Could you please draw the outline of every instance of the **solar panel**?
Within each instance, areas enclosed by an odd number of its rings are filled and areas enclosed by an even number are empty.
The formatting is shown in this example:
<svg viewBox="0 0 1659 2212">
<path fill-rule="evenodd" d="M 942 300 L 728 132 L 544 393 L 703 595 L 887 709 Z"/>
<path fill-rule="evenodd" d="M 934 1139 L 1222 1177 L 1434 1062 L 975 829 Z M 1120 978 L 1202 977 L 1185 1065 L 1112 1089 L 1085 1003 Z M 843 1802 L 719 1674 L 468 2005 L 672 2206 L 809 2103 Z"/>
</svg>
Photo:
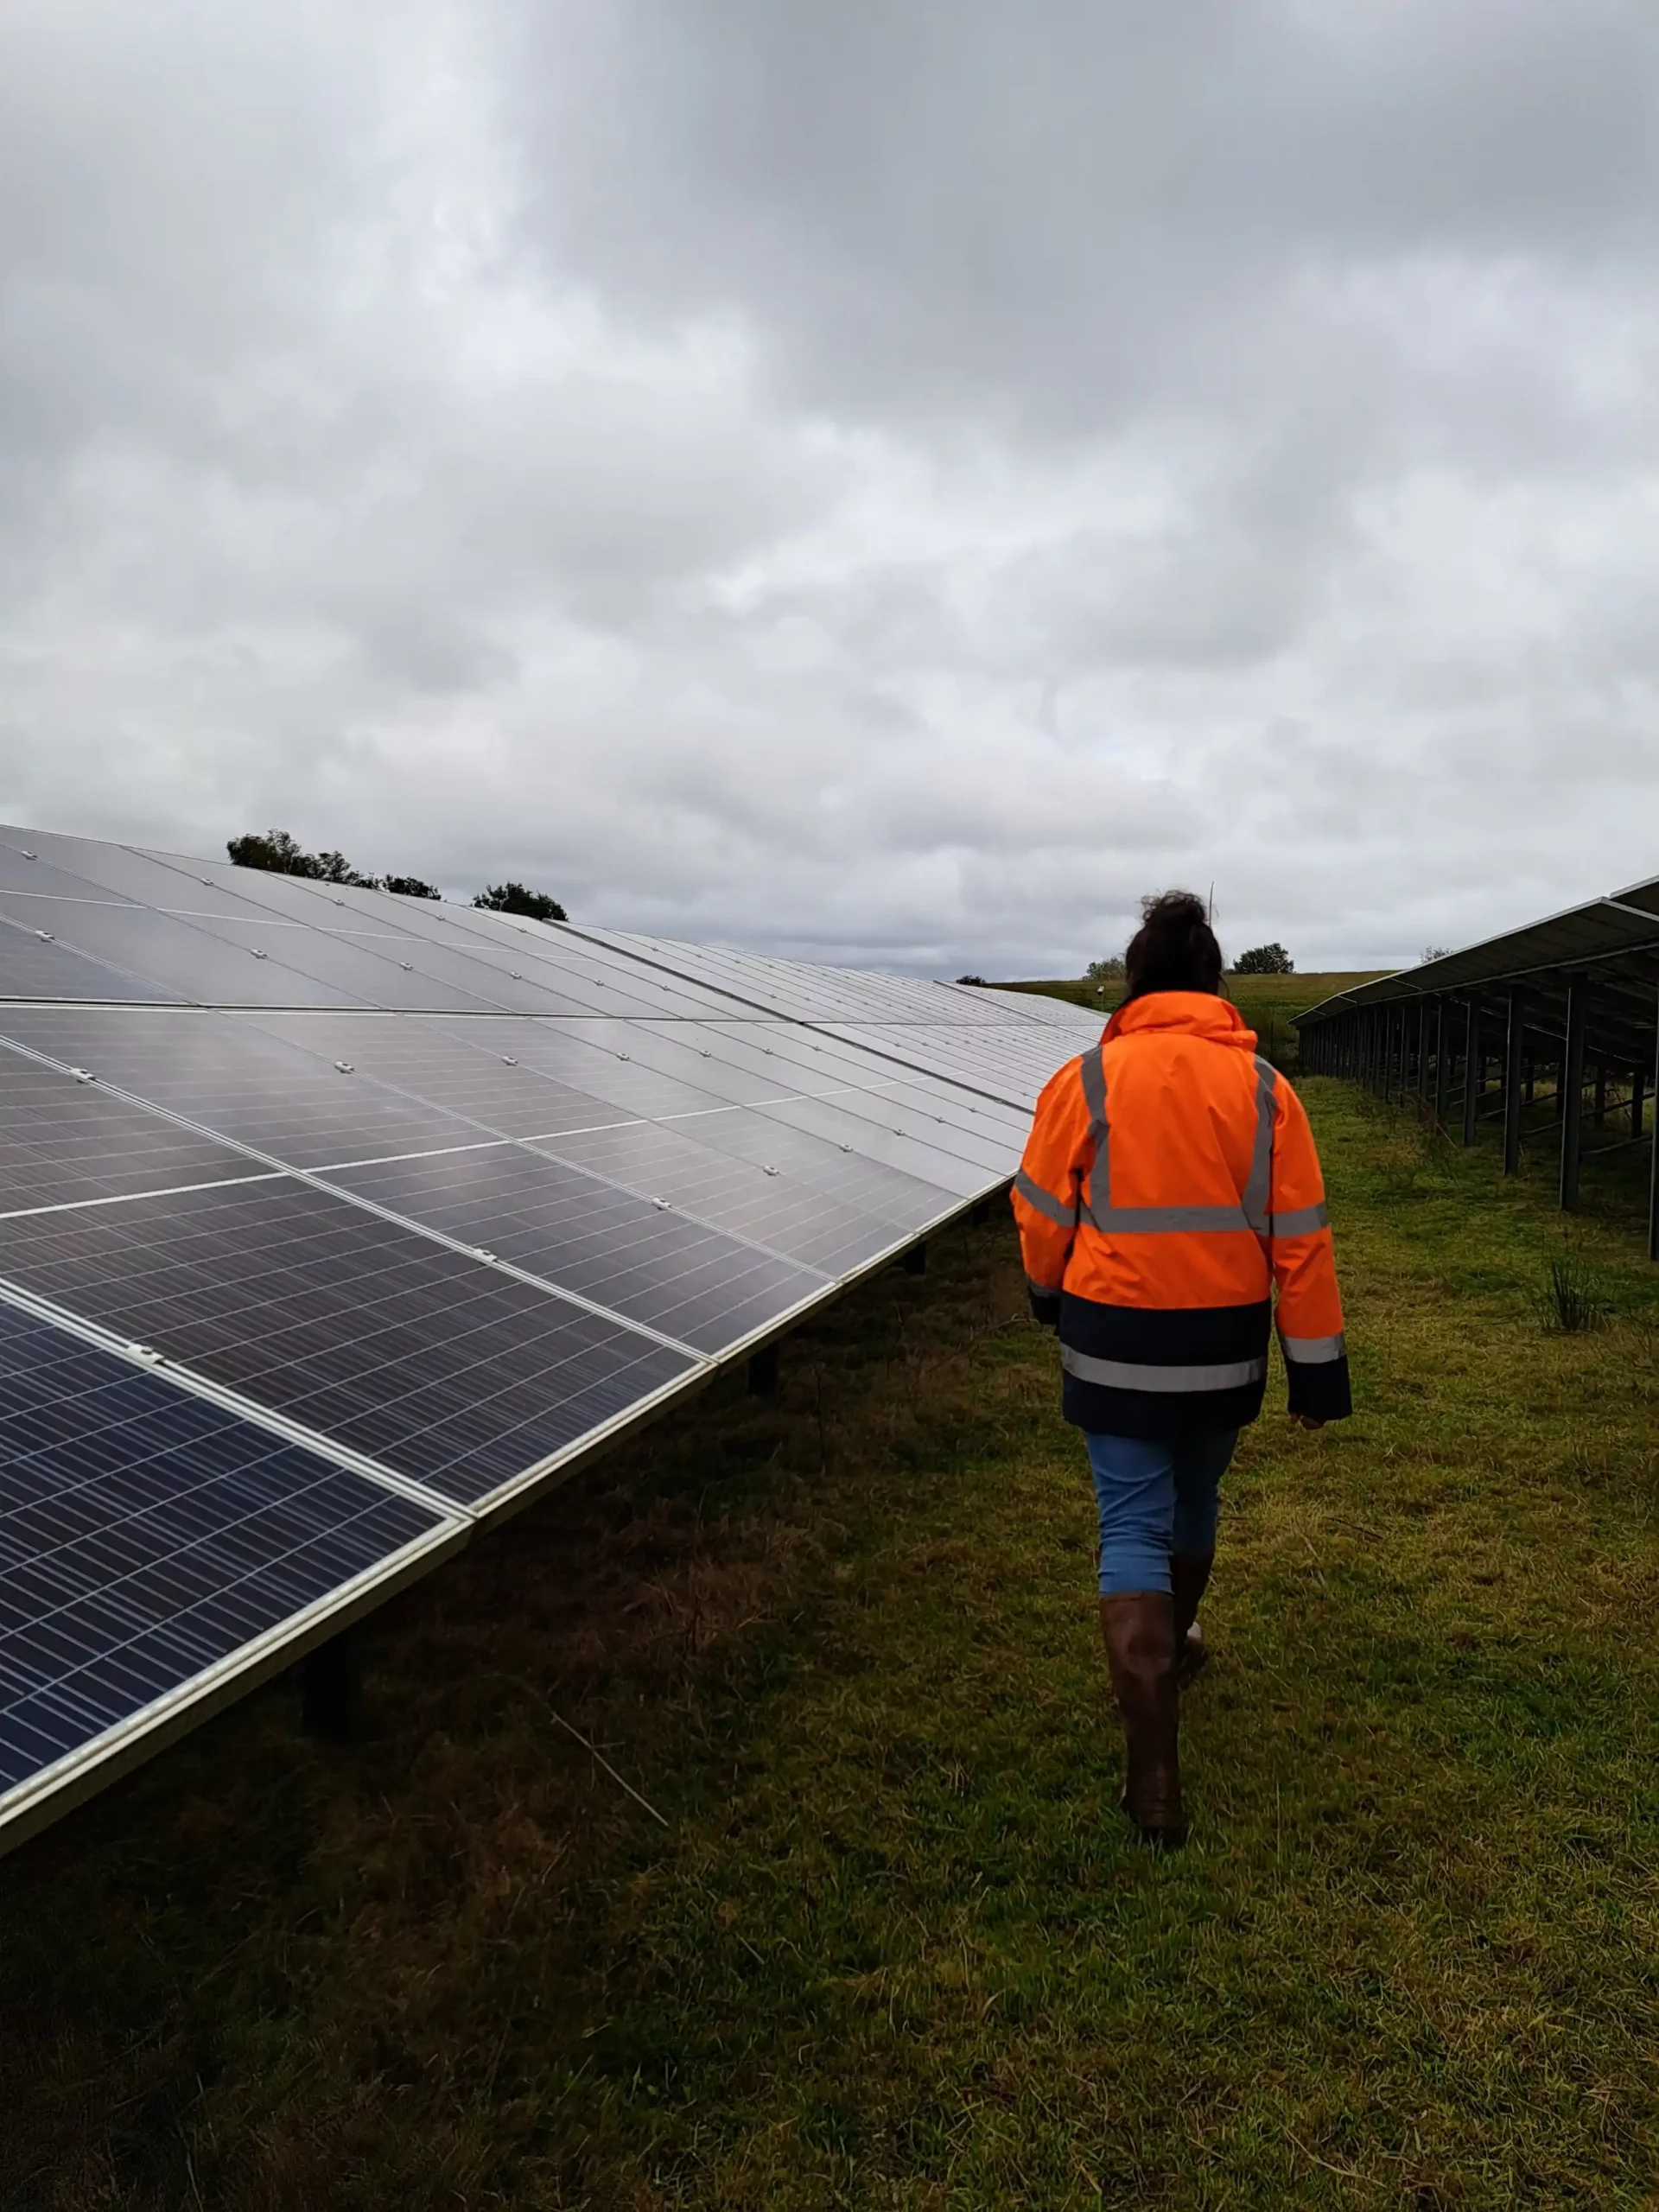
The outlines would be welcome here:
<svg viewBox="0 0 1659 2212">
<path fill-rule="evenodd" d="M 0 893 L 0 916 L 51 936 L 60 945 L 127 975 L 143 987 L 124 995 L 211 1003 L 266 1005 L 350 1005 L 348 995 L 284 966 L 272 933 L 262 943 L 232 944 L 193 922 L 154 910 L 118 904 L 58 899 Z"/>
<path fill-rule="evenodd" d="M 246 1155 L 100 1091 L 97 1085 L 8 1050 L 0 1052 L 0 1214 L 113 1198 L 191 1183 L 245 1179 L 257 1169 Z"/>
<path fill-rule="evenodd" d="M 707 1224 L 833 1277 L 856 1269 L 906 1239 L 906 1229 L 922 1225 L 874 1217 L 804 1185 L 794 1175 L 767 1174 L 766 1165 L 728 1156 L 660 1124 L 631 1123 L 588 1134 L 568 1134 L 549 1142 L 559 1157 L 655 1201 L 661 1200 Z M 944 1208 L 936 1202 L 929 1218 L 937 1218 Z"/>
<path fill-rule="evenodd" d="M 824 1290 L 826 1278 L 570 1166 L 510 1144 L 501 1144 L 334 1172 L 330 1182 L 462 1243 L 486 1247 L 518 1268 L 710 1354 L 724 1352 Z"/>
<path fill-rule="evenodd" d="M 328 1615 L 655 1409 L 1009 1177 L 1037 1088 L 1097 1027 L 1087 1011 L 941 984 L 569 926 L 37 833 L 0 830 L 0 1410 L 5 1407 L 6 1317 L 36 1301 L 20 1340 L 48 1344 L 55 1521 L 30 1493 L 16 1529 L 58 1544 L 84 1578 L 61 1680 L 16 1676 L 33 1767 L 15 1783 L 31 1805 L 203 1698 Z M 57 1619 L 25 1547 L 19 1649 L 39 1659 Z M 20 1464 L 35 1450 L 25 1408 L 10 1442 Z M 127 1588 L 147 1598 L 120 1641 Z"/>
<path fill-rule="evenodd" d="M 246 1675 L 331 1615 L 458 1540 L 458 1525 L 408 1497 L 284 1440 L 12 1305 L 0 1301 L 0 1821 L 17 1834 L 51 1789 L 65 1787 L 96 1753 L 108 1758 L 221 1685 L 230 1666 Z"/>
<path fill-rule="evenodd" d="M 346 1018 L 262 1014 L 249 1021 L 265 1033 L 300 1047 L 331 1066 L 344 1059 L 359 1073 L 395 1088 L 407 1097 L 465 1120 L 480 1134 L 528 1137 L 568 1128 L 610 1125 L 626 1115 L 614 1105 L 542 1076 L 526 1057 L 508 1050 L 489 1050 L 469 1042 L 470 1023 L 449 1027 L 382 1014 Z"/>
<path fill-rule="evenodd" d="M 0 1219 L 0 1274 L 115 1333 L 177 1361 L 322 1437 L 472 1505 L 696 1369 L 696 1357 L 298 1181 L 285 1179 L 137 1199 L 124 1205 Z"/>
<path fill-rule="evenodd" d="M 99 962 L 59 941 L 47 916 L 34 914 L 26 901 L 13 900 L 9 910 L 0 902 L 0 999 L 63 1002 L 181 1002 L 179 993 L 147 984 L 123 970 Z"/>
<path fill-rule="evenodd" d="M 103 1011 L 37 1006 L 0 1007 L 0 1037 L 10 1038 L 64 1065 L 90 1071 L 101 1084 L 117 1086 L 290 1165 L 308 1169 L 342 1161 L 448 1147 L 478 1141 L 481 1134 L 472 1123 L 385 1087 L 348 1063 L 343 1066 L 278 1039 L 234 1017 L 208 1010 L 132 1011 L 113 1017 Z"/>
</svg>

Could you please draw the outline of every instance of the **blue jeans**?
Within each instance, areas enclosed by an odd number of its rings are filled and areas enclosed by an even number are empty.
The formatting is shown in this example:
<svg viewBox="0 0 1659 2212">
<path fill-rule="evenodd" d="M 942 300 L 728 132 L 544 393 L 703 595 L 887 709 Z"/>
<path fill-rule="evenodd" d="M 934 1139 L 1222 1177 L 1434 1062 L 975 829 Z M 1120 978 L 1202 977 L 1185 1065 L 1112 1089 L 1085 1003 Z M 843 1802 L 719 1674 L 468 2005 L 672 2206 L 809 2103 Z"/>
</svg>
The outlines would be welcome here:
<svg viewBox="0 0 1659 2212">
<path fill-rule="evenodd" d="M 1085 1437 L 1097 1501 L 1100 1540 L 1099 1589 L 1103 1595 L 1133 1591 L 1169 1592 L 1171 1553 L 1185 1556 L 1204 1555 L 1214 1550 L 1218 1516 L 1218 1486 L 1236 1444 L 1237 1430 L 1220 1430 L 1183 1440 L 1148 1440 L 1090 1433 Z"/>
</svg>

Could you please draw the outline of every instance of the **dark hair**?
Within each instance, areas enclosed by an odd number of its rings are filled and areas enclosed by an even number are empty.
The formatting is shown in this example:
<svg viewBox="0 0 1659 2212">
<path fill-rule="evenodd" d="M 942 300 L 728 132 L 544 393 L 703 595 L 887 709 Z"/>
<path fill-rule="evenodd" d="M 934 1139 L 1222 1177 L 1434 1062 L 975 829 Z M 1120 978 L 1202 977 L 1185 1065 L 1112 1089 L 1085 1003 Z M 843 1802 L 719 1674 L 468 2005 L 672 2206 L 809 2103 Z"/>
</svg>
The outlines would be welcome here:
<svg viewBox="0 0 1659 2212">
<path fill-rule="evenodd" d="M 1191 892 L 1172 890 L 1142 899 L 1142 925 L 1129 944 L 1125 957 L 1128 999 L 1160 991 L 1219 992 L 1224 965 L 1221 950 L 1208 921 L 1205 901 Z"/>
</svg>

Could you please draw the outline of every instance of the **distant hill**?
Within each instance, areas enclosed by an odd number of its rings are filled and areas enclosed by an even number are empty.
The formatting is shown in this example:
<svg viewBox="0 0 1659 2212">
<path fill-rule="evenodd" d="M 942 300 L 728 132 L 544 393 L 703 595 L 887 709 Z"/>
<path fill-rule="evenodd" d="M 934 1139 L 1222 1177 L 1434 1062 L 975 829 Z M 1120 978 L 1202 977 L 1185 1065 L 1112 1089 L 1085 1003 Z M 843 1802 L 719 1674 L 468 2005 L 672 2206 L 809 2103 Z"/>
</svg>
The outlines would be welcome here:
<svg viewBox="0 0 1659 2212">
<path fill-rule="evenodd" d="M 1261 1037 L 1264 1053 L 1279 1065 L 1294 1066 L 1296 1038 L 1292 1017 L 1331 996 L 1392 970 L 1225 976 L 1224 992 Z M 1080 981 L 1031 981 L 999 983 L 992 988 L 1058 998 L 1107 1014 L 1120 1002 L 1125 988 L 1120 982 L 1100 986 Z"/>
</svg>

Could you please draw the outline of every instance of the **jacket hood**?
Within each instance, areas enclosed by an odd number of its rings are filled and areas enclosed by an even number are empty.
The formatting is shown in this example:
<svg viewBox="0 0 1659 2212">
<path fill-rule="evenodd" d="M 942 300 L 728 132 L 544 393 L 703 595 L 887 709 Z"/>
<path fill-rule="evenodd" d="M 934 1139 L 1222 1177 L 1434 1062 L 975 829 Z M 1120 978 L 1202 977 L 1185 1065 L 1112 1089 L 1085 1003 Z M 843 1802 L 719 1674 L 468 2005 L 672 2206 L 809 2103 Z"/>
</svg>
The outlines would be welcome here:
<svg viewBox="0 0 1659 2212">
<path fill-rule="evenodd" d="M 1103 1033 L 1103 1042 L 1143 1033 L 1174 1033 L 1195 1036 L 1255 1053 L 1258 1034 L 1248 1027 L 1232 1002 L 1206 992 L 1152 992 L 1127 1001 L 1112 1014 Z"/>
</svg>

